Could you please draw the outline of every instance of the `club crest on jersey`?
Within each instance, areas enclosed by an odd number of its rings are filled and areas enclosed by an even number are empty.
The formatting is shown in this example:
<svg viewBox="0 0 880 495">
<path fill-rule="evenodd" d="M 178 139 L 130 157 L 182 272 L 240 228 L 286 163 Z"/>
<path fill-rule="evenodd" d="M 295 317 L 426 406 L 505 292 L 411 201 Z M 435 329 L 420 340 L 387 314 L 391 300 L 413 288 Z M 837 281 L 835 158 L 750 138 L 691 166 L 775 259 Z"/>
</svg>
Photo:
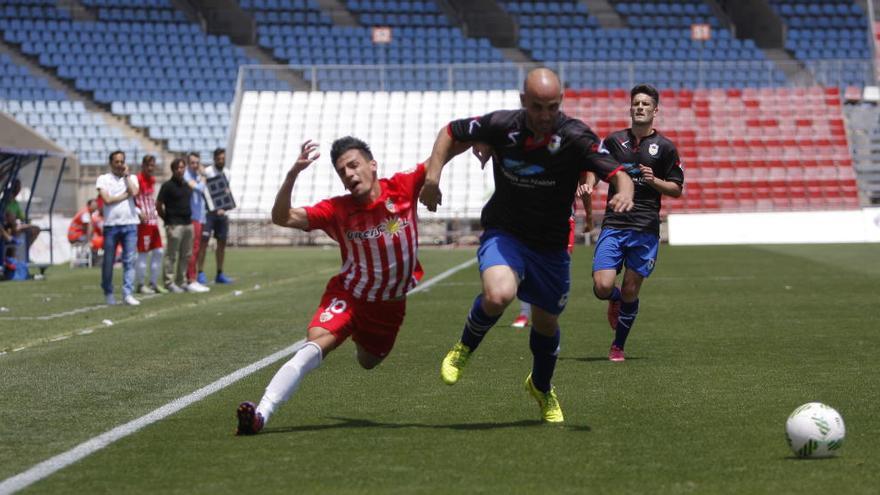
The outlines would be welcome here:
<svg viewBox="0 0 880 495">
<path fill-rule="evenodd" d="M 547 146 L 548 151 L 552 154 L 556 153 L 560 150 L 562 137 L 558 135 L 554 134 L 551 138 Z"/>
<path fill-rule="evenodd" d="M 388 198 L 385 203 L 385 206 L 388 212 L 392 213 L 396 213 L 397 209 L 391 198 Z"/>
<path fill-rule="evenodd" d="M 653 143 L 649 145 L 648 151 L 651 156 L 655 156 L 658 154 L 659 148 L 658 144 L 657 143 Z"/>
</svg>

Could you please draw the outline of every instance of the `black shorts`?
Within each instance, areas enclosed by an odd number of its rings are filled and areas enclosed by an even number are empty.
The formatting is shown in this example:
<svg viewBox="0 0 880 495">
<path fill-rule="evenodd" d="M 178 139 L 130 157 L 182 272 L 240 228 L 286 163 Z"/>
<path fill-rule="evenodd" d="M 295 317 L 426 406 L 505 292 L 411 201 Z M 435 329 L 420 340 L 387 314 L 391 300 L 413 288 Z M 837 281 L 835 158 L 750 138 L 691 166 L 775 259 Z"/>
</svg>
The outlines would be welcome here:
<svg viewBox="0 0 880 495">
<path fill-rule="evenodd" d="M 220 216 L 208 211 L 206 217 L 206 221 L 203 227 L 201 235 L 202 239 L 206 240 L 210 239 L 213 231 L 214 238 L 221 241 L 225 241 L 227 239 L 229 227 L 229 219 L 227 215 Z"/>
</svg>

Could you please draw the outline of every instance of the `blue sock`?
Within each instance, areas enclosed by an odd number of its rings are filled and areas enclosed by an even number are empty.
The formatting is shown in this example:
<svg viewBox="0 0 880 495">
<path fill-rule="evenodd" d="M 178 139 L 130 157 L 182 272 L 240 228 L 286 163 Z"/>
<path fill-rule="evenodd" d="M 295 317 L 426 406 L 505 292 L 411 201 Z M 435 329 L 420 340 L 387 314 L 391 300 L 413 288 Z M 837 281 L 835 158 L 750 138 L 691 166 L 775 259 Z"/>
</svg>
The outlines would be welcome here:
<svg viewBox="0 0 880 495">
<path fill-rule="evenodd" d="M 620 312 L 615 332 L 615 337 L 613 345 L 623 349 L 624 345 L 638 313 L 639 305 L 639 298 L 634 301 L 629 303 L 623 301 L 621 304 Z"/>
<path fill-rule="evenodd" d="M 532 382 L 537 389 L 545 393 L 549 391 L 551 387 L 551 381 L 557 360 L 560 347 L 561 333 L 558 328 L 554 336 L 546 336 L 539 333 L 532 327 L 530 335 L 530 346 L 533 356 Z"/>
<path fill-rule="evenodd" d="M 595 285 L 593 288 L 594 294 L 598 299 L 603 300 L 608 300 L 613 302 L 621 300 L 621 294 L 620 289 L 616 286 L 614 286 L 612 291 L 610 295 L 606 298 L 599 297 L 596 291 Z"/>
<path fill-rule="evenodd" d="M 482 308 L 482 293 L 475 298 L 475 299 L 462 333 L 461 342 L 473 351 L 477 348 L 490 328 L 495 325 L 501 315 L 493 316 L 486 314 Z"/>
<path fill-rule="evenodd" d="M 611 295 L 609 296 L 609 300 L 614 302 L 622 300 L 621 299 L 621 293 L 620 289 L 616 286 L 615 286 L 612 291 Z"/>
</svg>

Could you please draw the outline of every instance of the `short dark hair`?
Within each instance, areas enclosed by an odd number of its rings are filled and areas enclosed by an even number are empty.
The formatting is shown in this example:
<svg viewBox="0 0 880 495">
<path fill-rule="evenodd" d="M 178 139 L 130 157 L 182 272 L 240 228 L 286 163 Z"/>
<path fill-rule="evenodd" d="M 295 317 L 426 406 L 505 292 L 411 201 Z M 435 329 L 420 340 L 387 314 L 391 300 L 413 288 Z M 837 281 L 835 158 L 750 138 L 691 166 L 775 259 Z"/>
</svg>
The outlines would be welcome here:
<svg viewBox="0 0 880 495">
<path fill-rule="evenodd" d="M 215 160 L 216 161 L 217 156 L 221 154 L 221 153 L 225 153 L 225 148 L 219 147 L 213 151 L 213 157 Z"/>
<path fill-rule="evenodd" d="M 110 153 L 108 159 L 108 163 L 112 163 L 113 161 L 113 157 L 118 154 L 122 154 L 124 160 L 125 154 L 126 153 L 121 150 L 115 150 Z"/>
<path fill-rule="evenodd" d="M 331 147 L 331 163 L 335 166 L 338 158 L 349 150 L 356 149 L 360 151 L 369 160 L 373 160 L 373 156 L 369 146 L 363 141 L 357 138 L 350 136 L 344 137 L 334 141 Z"/>
<path fill-rule="evenodd" d="M 156 161 L 156 157 L 151 154 L 147 154 L 143 156 L 142 161 L 142 165 L 144 165 L 148 163 L 149 162 L 154 162 Z"/>
<path fill-rule="evenodd" d="M 199 152 L 194 151 L 190 151 L 187 155 L 187 158 L 194 156 L 199 158 L 201 157 Z"/>
<path fill-rule="evenodd" d="M 172 173 L 173 173 L 178 163 L 183 163 L 185 167 L 186 163 L 183 158 L 178 157 L 171 161 L 170 165 L 170 169 Z"/>
<path fill-rule="evenodd" d="M 657 89 L 653 86 L 645 83 L 641 83 L 632 88 L 630 95 L 631 100 L 638 94 L 645 94 L 652 98 L 655 106 L 659 104 L 659 93 Z"/>
</svg>

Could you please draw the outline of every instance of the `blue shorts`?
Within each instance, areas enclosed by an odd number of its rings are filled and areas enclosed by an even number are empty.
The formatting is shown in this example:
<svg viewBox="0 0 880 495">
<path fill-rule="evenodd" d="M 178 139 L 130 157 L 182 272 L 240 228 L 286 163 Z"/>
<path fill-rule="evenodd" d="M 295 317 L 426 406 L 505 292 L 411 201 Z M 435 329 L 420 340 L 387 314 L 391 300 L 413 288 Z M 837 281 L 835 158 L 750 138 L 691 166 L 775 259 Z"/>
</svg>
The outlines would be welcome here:
<svg viewBox="0 0 880 495">
<path fill-rule="evenodd" d="M 203 225 L 201 235 L 202 239 L 206 241 L 209 240 L 213 232 L 215 239 L 222 241 L 227 240 L 229 227 L 229 219 L 228 215 L 218 215 L 209 211 L 206 215 L 206 221 Z"/>
<path fill-rule="evenodd" d="M 518 299 L 538 307 L 551 314 L 558 315 L 563 311 L 566 305 L 570 288 L 570 256 L 565 248 L 548 251 L 540 251 L 530 248 L 513 236 L 500 230 L 490 229 L 483 234 L 478 252 L 479 268 L 481 273 L 491 266 L 502 265 L 510 267 L 520 278 L 517 294 Z"/>
<path fill-rule="evenodd" d="M 626 268 L 634 271 L 645 278 L 649 277 L 655 266 L 659 245 L 659 237 L 654 234 L 640 231 L 625 229 L 603 228 L 596 244 L 593 263 L 593 273 L 600 270 L 613 269 L 619 272 L 625 261 Z"/>
</svg>

